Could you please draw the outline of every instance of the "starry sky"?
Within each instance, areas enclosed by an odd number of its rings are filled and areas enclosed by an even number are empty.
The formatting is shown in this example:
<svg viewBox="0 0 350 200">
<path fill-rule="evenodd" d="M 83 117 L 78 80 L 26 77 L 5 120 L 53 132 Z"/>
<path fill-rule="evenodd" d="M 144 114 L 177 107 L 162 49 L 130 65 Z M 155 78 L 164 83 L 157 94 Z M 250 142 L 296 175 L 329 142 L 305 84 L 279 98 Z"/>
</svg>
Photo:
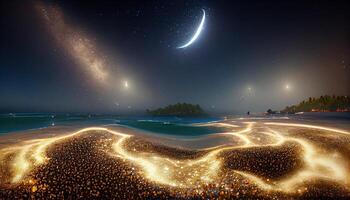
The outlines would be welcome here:
<svg viewBox="0 0 350 200">
<path fill-rule="evenodd" d="M 98 1 L 1 1 L 1 9 L 0 112 L 85 112 L 108 113 L 135 113 L 177 102 L 197 103 L 210 113 L 238 113 L 267 111 L 268 107 L 277 110 L 312 96 L 329 95 L 350 95 L 350 4 L 345 1 L 263 1 Z M 183 50 L 176 48 L 189 41 L 197 29 L 203 15 L 202 8 L 206 13 L 204 28 L 195 42 Z"/>
</svg>

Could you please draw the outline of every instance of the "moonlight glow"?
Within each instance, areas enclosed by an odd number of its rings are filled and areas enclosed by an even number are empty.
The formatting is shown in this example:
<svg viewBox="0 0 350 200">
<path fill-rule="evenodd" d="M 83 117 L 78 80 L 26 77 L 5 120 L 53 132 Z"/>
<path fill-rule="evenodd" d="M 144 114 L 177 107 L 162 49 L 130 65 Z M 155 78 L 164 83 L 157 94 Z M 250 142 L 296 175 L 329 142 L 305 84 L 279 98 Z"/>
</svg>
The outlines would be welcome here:
<svg viewBox="0 0 350 200">
<path fill-rule="evenodd" d="M 124 84 L 123 84 L 125 88 L 128 88 L 129 86 L 128 81 L 124 81 Z"/>
<path fill-rule="evenodd" d="M 206 10 L 202 9 L 203 13 L 202 19 L 199 26 L 198 26 L 197 30 L 193 36 L 190 41 L 189 41 L 185 44 L 181 46 L 178 47 L 179 49 L 188 47 L 189 46 L 197 39 L 201 32 L 203 28 L 205 21 L 205 11 Z"/>
<path fill-rule="evenodd" d="M 350 4 L 345 1 L 306 1 L 295 3 L 291 1 L 215 1 L 192 0 L 188 1 L 147 1 L 143 0 L 123 1 L 90 1 L 34 0 L 28 1 L 2 1 L 1 21 L 0 126 L 0 199 L 138 199 L 350 199 L 350 59 L 349 34 Z"/>
</svg>

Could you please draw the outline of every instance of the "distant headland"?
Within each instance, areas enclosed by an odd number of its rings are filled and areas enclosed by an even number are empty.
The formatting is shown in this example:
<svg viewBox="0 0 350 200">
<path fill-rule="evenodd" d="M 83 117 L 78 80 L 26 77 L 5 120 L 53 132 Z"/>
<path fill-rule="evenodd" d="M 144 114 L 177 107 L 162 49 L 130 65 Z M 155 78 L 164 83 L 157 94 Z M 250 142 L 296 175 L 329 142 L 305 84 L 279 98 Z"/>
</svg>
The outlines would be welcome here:
<svg viewBox="0 0 350 200">
<path fill-rule="evenodd" d="M 321 96 L 318 98 L 310 97 L 306 100 L 303 101 L 296 105 L 288 106 L 283 110 L 280 112 L 285 113 L 307 112 L 350 112 L 350 97 L 348 96 L 337 96 L 323 95 L 325 96 Z"/>
<path fill-rule="evenodd" d="M 197 104 L 182 103 L 178 103 L 176 104 L 172 104 L 165 107 L 160 108 L 153 110 L 146 110 L 147 114 L 149 114 L 155 116 L 203 116 L 207 115 L 201 107 Z"/>
</svg>

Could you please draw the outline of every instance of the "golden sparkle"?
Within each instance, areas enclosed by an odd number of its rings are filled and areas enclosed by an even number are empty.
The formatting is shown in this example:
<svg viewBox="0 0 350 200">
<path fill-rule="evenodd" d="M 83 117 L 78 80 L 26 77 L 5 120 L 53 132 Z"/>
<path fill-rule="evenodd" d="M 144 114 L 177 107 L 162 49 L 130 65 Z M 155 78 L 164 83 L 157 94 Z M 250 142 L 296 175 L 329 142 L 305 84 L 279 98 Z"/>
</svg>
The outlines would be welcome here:
<svg viewBox="0 0 350 200">
<path fill-rule="evenodd" d="M 62 11 L 58 7 L 54 6 L 47 6 L 42 3 L 38 2 L 37 4 L 37 8 L 45 20 L 48 27 L 53 36 L 56 40 L 64 49 L 81 67 L 84 70 L 92 77 L 97 81 L 101 83 L 105 83 L 108 77 L 107 64 L 105 57 L 99 53 L 99 51 L 90 36 L 89 37 L 77 28 L 69 23 L 65 18 Z"/>
<path fill-rule="evenodd" d="M 5 154 L 12 153 L 16 154 L 11 164 L 12 176 L 11 183 L 18 183 L 22 181 L 26 181 L 26 175 L 38 166 L 43 165 L 50 159 L 46 155 L 46 151 L 53 143 L 62 141 L 65 139 L 85 133 L 89 131 L 100 131 L 107 132 L 113 135 L 112 139 L 113 141 L 111 152 L 105 154 L 117 159 L 121 159 L 136 166 L 136 170 L 149 181 L 158 184 L 174 188 L 184 189 L 189 188 L 197 188 L 201 185 L 217 183 L 224 174 L 229 174 L 234 177 L 246 179 L 251 184 L 255 185 L 263 190 L 272 191 L 277 191 L 287 193 L 293 193 L 305 191 L 308 182 L 314 180 L 322 179 L 336 182 L 345 186 L 349 189 L 349 171 L 345 162 L 340 153 L 328 152 L 315 144 L 311 140 L 291 134 L 287 131 L 281 131 L 281 127 L 289 127 L 305 129 L 313 129 L 321 131 L 325 135 L 350 135 L 348 131 L 326 127 L 313 125 L 290 123 L 266 122 L 267 123 L 249 122 L 238 123 L 225 121 L 196 125 L 203 126 L 216 126 L 228 128 L 230 131 L 219 133 L 224 137 L 230 137 L 237 143 L 233 144 L 213 147 L 201 150 L 206 154 L 194 159 L 176 159 L 163 155 L 160 153 L 140 151 L 129 146 L 134 136 L 115 131 L 108 128 L 96 127 L 85 128 L 67 135 L 41 139 L 28 140 L 18 145 L 8 147 L 0 150 L 0 160 Z M 287 142 L 297 143 L 301 148 L 300 156 L 304 162 L 303 166 L 299 169 L 291 174 L 279 180 L 271 181 L 247 171 L 224 169 L 222 153 L 241 149 L 273 147 L 283 146 Z"/>
</svg>

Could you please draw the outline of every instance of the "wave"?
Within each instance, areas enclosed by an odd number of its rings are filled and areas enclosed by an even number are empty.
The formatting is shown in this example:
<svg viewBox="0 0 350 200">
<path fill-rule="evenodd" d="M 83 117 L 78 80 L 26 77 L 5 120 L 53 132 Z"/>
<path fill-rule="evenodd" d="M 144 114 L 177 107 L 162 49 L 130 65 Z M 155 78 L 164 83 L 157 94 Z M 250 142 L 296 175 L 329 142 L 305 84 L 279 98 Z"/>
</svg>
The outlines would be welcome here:
<svg viewBox="0 0 350 200">
<path fill-rule="evenodd" d="M 281 117 L 272 116 L 270 117 L 241 117 L 237 119 L 240 120 L 250 120 L 248 119 L 253 120 L 259 120 L 274 119 L 290 119 L 290 118 L 285 116 Z"/>
</svg>

